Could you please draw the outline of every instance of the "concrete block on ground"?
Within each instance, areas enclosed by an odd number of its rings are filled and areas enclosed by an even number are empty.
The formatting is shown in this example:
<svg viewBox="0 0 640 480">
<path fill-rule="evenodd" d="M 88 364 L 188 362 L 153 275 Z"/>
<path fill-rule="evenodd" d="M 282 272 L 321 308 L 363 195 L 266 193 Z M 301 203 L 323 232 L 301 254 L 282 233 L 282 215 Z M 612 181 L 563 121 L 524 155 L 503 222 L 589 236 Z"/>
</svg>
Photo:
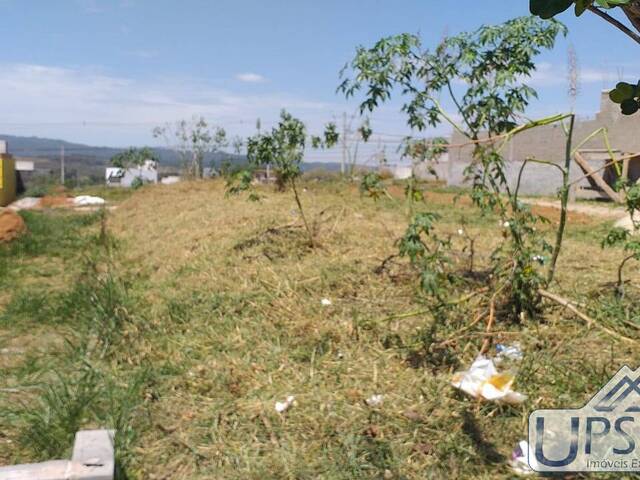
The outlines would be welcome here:
<svg viewBox="0 0 640 480">
<path fill-rule="evenodd" d="M 0 467 L 0 480 L 113 480 L 115 468 L 114 432 L 106 430 L 93 430 L 89 431 L 79 431 L 76 435 L 71 460 L 57 460 L 41 463 Z"/>
<path fill-rule="evenodd" d="M 115 466 L 114 437 L 114 431 L 102 430 L 77 431 L 75 439 L 71 462 L 78 465 L 91 472 L 91 476 L 81 477 L 77 477 L 89 480 L 113 480 Z"/>
</svg>

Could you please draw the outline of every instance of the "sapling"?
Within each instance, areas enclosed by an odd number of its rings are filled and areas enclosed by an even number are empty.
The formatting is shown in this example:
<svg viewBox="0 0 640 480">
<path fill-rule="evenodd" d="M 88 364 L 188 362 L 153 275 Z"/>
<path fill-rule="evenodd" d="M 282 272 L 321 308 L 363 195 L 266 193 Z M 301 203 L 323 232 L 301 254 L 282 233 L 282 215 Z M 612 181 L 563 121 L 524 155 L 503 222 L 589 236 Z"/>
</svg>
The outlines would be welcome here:
<svg viewBox="0 0 640 480">
<path fill-rule="evenodd" d="M 252 189 L 253 175 L 252 171 L 246 169 L 242 169 L 235 172 L 226 173 L 226 189 L 225 196 L 227 197 L 237 195 L 243 192 L 249 192 L 248 199 L 251 201 L 260 201 L 260 196 Z"/>
<path fill-rule="evenodd" d="M 439 158 L 447 152 L 448 140 L 442 137 L 438 137 L 429 141 L 417 140 L 411 137 L 407 137 L 399 148 L 402 152 L 402 156 L 411 160 L 411 174 L 405 187 L 405 196 L 407 203 L 407 216 L 411 218 L 414 211 L 414 203 L 420 202 L 424 201 L 424 192 L 418 188 L 418 180 L 416 172 L 419 165 L 424 164 L 428 172 L 435 177 L 438 176 L 433 164 L 438 162 Z"/>
<path fill-rule="evenodd" d="M 640 230 L 640 222 L 638 219 L 638 212 L 640 212 L 640 186 L 637 184 L 630 184 L 626 179 L 620 178 L 616 185 L 618 190 L 624 192 L 625 206 L 630 218 L 632 232 L 625 228 L 617 227 L 610 230 L 602 242 L 602 248 L 618 246 L 623 246 L 625 254 L 617 269 L 617 278 L 616 291 L 619 296 L 623 297 L 625 292 L 624 287 L 623 269 L 630 260 L 635 260 L 640 261 L 640 241 L 632 236 Z"/>
<path fill-rule="evenodd" d="M 452 282 L 453 277 L 448 271 L 447 266 L 451 261 L 447 254 L 451 243 L 449 239 L 442 239 L 435 231 L 435 222 L 442 217 L 432 212 L 421 212 L 414 216 L 405 233 L 399 242 L 399 255 L 409 257 L 411 264 L 420 268 L 420 284 L 422 289 L 428 293 L 438 298 L 442 297 L 445 285 Z"/>
<path fill-rule="evenodd" d="M 433 50 L 424 50 L 418 37 L 405 34 L 380 39 L 372 48 L 358 47 L 355 58 L 343 69 L 344 80 L 339 88 L 348 98 L 365 91 L 360 111 L 373 111 L 399 91 L 406 97 L 402 109 L 408 118 L 408 127 L 418 131 L 448 123 L 465 138 L 468 146 L 473 149 L 474 160 L 465 173 L 472 182 L 471 200 L 485 214 L 498 214 L 503 221 L 509 221 L 513 226 L 507 230 L 504 244 L 493 258 L 500 263 L 493 266 L 506 288 L 496 287 L 508 294 L 517 314 L 524 310 L 533 311 L 540 298 L 536 293 L 541 281 L 531 258 L 540 251 L 540 236 L 531 224 L 540 220 L 530 212 L 523 210 L 514 195 L 507 179 L 505 163 L 502 151 L 509 140 L 519 133 L 531 128 L 562 120 L 567 116 L 556 116 L 518 126 L 518 121 L 536 92 L 522 81 L 535 70 L 534 58 L 544 50 L 552 48 L 558 35 L 566 32 L 566 28 L 556 21 L 545 22 L 533 17 L 522 17 L 494 26 L 484 26 L 472 33 L 464 33 L 446 38 Z M 461 120 L 456 121 L 440 103 L 444 95 Z M 415 190 L 411 187 L 408 192 L 411 202 Z M 437 142 L 431 142 L 428 146 L 437 147 Z"/>
<path fill-rule="evenodd" d="M 368 172 L 364 174 L 360 184 L 360 194 L 368 196 L 375 201 L 379 200 L 383 195 L 391 199 L 392 198 L 382 183 L 382 179 L 377 172 Z"/>
<path fill-rule="evenodd" d="M 264 134 L 260 133 L 247 139 L 247 155 L 250 165 L 254 167 L 261 167 L 268 166 L 273 167 L 282 187 L 291 187 L 298 210 L 308 235 L 309 243 L 312 247 L 316 246 L 315 236 L 305 214 L 299 192 L 297 182 L 302 174 L 301 165 L 304 155 L 307 138 L 307 132 L 304 123 L 287 112 L 282 110 L 278 125 L 269 133 Z M 339 136 L 335 124 L 329 123 L 326 127 L 323 137 L 311 137 L 311 143 L 314 148 L 330 148 L 337 143 Z M 245 175 L 242 179 L 243 187 L 248 183 L 248 179 Z"/>
<path fill-rule="evenodd" d="M 466 219 L 463 217 L 461 220 L 461 226 L 457 231 L 457 235 L 462 238 L 465 242 L 465 246 L 463 247 L 462 252 L 468 252 L 469 263 L 468 268 L 468 272 L 473 275 L 474 269 L 474 264 L 476 252 L 476 247 L 477 236 L 472 236 L 469 232 Z"/>
</svg>

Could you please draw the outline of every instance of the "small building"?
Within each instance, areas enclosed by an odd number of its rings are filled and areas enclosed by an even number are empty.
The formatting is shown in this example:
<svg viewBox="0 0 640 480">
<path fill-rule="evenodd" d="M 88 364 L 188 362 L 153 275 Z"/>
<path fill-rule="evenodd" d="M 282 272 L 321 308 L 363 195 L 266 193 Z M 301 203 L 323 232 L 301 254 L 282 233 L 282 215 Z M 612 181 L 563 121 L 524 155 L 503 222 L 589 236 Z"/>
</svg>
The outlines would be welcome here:
<svg viewBox="0 0 640 480">
<path fill-rule="evenodd" d="M 404 180 L 409 179 L 413 174 L 418 180 L 429 181 L 446 181 L 449 162 L 449 157 L 448 153 L 443 153 L 436 160 L 411 163 L 385 165 L 383 169 L 390 171 L 394 179 L 399 180 Z"/>
<path fill-rule="evenodd" d="M 157 162 L 148 159 L 143 165 L 126 169 L 117 167 L 107 167 L 105 175 L 106 185 L 109 186 L 129 188 L 138 180 L 145 184 L 151 183 L 156 184 L 158 183 L 158 175 Z"/>
<path fill-rule="evenodd" d="M 25 192 L 27 188 L 27 185 L 31 183 L 36 174 L 35 161 L 22 158 L 15 157 L 16 185 L 16 191 L 18 195 L 19 195 Z"/>
<path fill-rule="evenodd" d="M 19 158 L 15 158 L 15 167 L 16 171 L 21 172 L 34 172 L 35 170 L 35 162 L 31 160 L 27 160 Z"/>
<path fill-rule="evenodd" d="M 413 169 L 412 165 L 389 165 L 387 168 L 392 172 L 394 179 L 399 180 L 409 179 L 413 173 Z"/>
</svg>

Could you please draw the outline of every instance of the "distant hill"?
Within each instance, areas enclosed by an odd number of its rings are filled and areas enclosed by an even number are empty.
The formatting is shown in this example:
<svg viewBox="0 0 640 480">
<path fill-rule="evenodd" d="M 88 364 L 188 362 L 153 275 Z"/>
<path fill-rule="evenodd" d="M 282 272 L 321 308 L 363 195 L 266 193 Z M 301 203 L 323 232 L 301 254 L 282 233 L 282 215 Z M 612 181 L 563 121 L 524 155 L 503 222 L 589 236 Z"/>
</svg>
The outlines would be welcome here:
<svg viewBox="0 0 640 480">
<path fill-rule="evenodd" d="M 0 134 L 0 139 L 8 142 L 9 152 L 17 157 L 29 158 L 35 162 L 38 170 L 45 172 L 59 171 L 61 150 L 64 147 L 66 169 L 72 174 L 75 170 L 75 175 L 81 177 L 103 177 L 105 167 L 109 165 L 110 158 L 124 150 L 123 148 L 99 147 L 75 143 L 59 139 L 51 139 L 32 136 L 28 137 Z M 153 148 L 159 158 L 162 170 L 178 170 L 181 166 L 181 161 L 176 152 L 167 148 Z M 206 165 L 214 164 L 219 165 L 221 161 L 227 160 L 234 164 L 240 164 L 246 162 L 246 157 L 222 152 L 208 155 L 205 161 Z M 334 171 L 339 170 L 340 166 L 338 163 L 327 163 L 312 162 L 304 164 L 304 170 L 323 169 Z"/>
<path fill-rule="evenodd" d="M 69 142 L 64 140 L 35 137 L 25 137 L 0 134 L 0 139 L 8 142 L 9 152 L 18 157 L 26 157 L 48 159 L 57 162 L 60 158 L 62 147 L 64 147 L 65 159 L 72 161 L 81 161 L 87 166 L 106 166 L 111 158 L 118 153 L 122 152 L 125 148 L 99 147 Z M 159 156 L 161 165 L 180 167 L 180 161 L 176 152 L 166 148 L 154 148 L 155 153 Z M 223 153 L 216 153 L 207 157 L 206 161 L 228 159 L 237 162 L 242 162 L 245 157 Z"/>
</svg>

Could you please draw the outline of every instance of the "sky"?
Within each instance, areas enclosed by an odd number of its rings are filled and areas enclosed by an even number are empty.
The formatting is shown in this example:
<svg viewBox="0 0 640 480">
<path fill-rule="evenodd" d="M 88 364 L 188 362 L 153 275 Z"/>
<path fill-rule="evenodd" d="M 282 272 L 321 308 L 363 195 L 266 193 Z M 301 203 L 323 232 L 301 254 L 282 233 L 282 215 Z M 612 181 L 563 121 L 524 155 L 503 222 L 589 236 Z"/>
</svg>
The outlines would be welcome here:
<svg viewBox="0 0 640 480">
<path fill-rule="evenodd" d="M 152 138 L 152 127 L 198 115 L 238 136 L 254 134 L 257 117 L 265 129 L 273 125 L 283 107 L 307 123 L 310 131 L 318 133 L 326 122 L 353 116 L 358 104 L 336 93 L 341 67 L 352 58 L 357 45 L 369 46 L 383 36 L 405 32 L 420 34 L 425 46 L 434 45 L 444 36 L 528 14 L 528 0 L 367 0 L 4 0 L 0 0 L 3 45 L 0 49 L 0 133 L 57 138 L 98 146 L 159 145 L 164 140 Z M 592 116 L 598 111 L 601 90 L 623 79 L 640 78 L 640 69 L 632 63 L 638 52 L 636 44 L 591 13 L 577 20 L 568 11 L 559 18 L 569 27 L 570 35 L 537 59 L 538 71 L 527 83 L 538 90 L 540 99 L 531 105 L 528 114 L 533 117 L 568 110 L 567 50 L 570 44 L 575 46 L 581 74 L 580 92 L 575 109 L 579 115 Z M 370 118 L 380 145 L 408 132 L 395 99 Z M 445 127 L 424 134 L 447 134 Z M 327 159 L 318 153 L 317 160 Z"/>
</svg>

